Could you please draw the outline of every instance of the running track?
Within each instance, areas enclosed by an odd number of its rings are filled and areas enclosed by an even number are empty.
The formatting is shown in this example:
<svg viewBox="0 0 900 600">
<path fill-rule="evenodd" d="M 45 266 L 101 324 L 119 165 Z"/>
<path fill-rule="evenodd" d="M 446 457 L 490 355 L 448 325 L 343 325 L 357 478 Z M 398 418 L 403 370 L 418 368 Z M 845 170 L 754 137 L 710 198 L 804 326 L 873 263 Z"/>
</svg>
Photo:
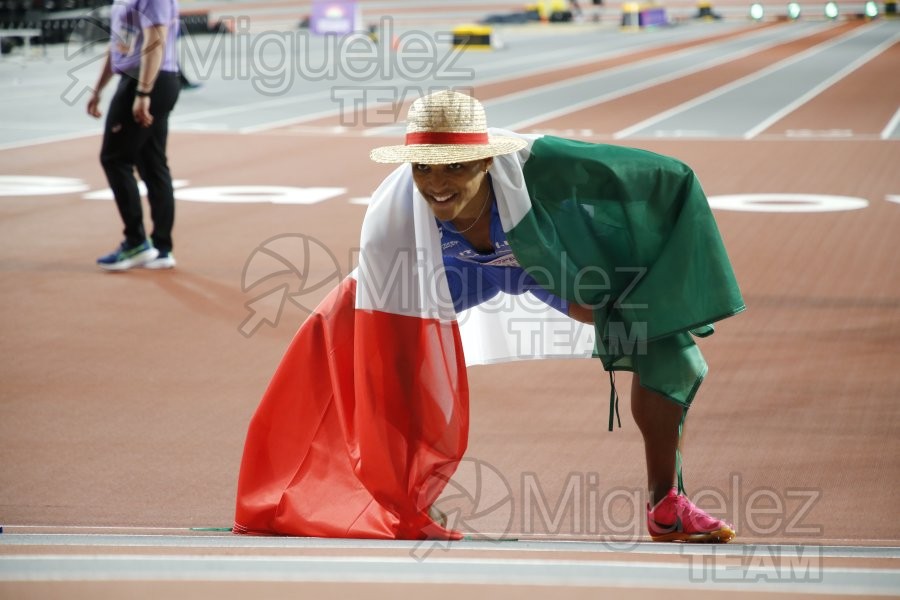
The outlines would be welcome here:
<svg viewBox="0 0 900 600">
<path fill-rule="evenodd" d="M 117 219 L 96 160 L 99 128 L 65 92 L 73 63 L 51 47 L 48 59 L 0 62 L 0 116 L 0 270 L 3 304 L 0 524 L 0 589 L 4 597 L 243 597 L 252 592 L 270 597 L 423 594 L 543 597 L 549 586 L 567 597 L 593 597 L 605 587 L 626 598 L 725 594 L 873 596 L 900 594 L 900 527 L 893 517 L 900 467 L 900 380 L 893 362 L 900 351 L 900 270 L 893 241 L 900 226 L 899 21 L 855 21 L 752 24 L 729 21 L 627 35 L 606 27 L 512 29 L 503 33 L 506 49 L 460 57 L 454 75 L 413 82 L 385 72 L 361 83 L 344 72 L 317 81 L 297 75 L 278 94 L 262 95 L 259 81 L 224 76 L 234 54 L 211 66 L 200 91 L 184 93 L 173 121 L 170 159 L 180 182 L 176 272 L 98 274 L 92 259 L 116 243 Z M 400 115 L 417 88 L 445 85 L 469 86 L 486 105 L 492 125 L 635 146 L 677 156 L 695 167 L 710 198 L 750 308 L 701 344 L 712 369 L 689 419 L 686 473 L 689 492 L 737 523 L 739 543 L 722 549 L 646 545 L 638 495 L 644 484 L 640 440 L 622 398 L 624 428 L 605 433 L 607 382 L 593 361 L 526 363 L 471 369 L 472 431 L 468 458 L 444 502 L 466 501 L 465 524 L 477 538 L 445 548 L 393 543 L 234 537 L 220 530 L 231 523 L 236 473 L 246 424 L 275 366 L 315 294 L 284 305 L 247 337 L 249 290 L 245 270 L 268 239 L 311 235 L 332 253 L 342 273 L 351 265 L 365 200 L 388 170 L 367 161 L 369 147 L 397 140 L 399 129 L 383 103 L 342 111 L 332 90 L 354 93 L 355 89 L 408 90 L 395 98 Z M 67 178 L 65 186 L 26 196 L 20 176 Z M 285 189 L 226 190 L 228 203 L 197 201 L 219 186 L 280 186 Z M 313 261 L 309 279 L 325 278 L 335 265 Z M 329 49 L 312 46 L 308 66 Z M 319 196 L 295 191 L 320 187 Z"/>
</svg>

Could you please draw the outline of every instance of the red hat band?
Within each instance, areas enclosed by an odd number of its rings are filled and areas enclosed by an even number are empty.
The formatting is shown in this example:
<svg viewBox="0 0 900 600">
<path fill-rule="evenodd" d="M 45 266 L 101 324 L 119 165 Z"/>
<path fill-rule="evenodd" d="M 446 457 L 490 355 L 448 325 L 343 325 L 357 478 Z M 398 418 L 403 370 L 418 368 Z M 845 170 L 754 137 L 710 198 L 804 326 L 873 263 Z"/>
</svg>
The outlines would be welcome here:
<svg viewBox="0 0 900 600">
<path fill-rule="evenodd" d="M 405 145 L 433 144 L 456 145 L 462 144 L 479 145 L 484 145 L 489 143 L 489 138 L 487 132 L 415 132 L 406 134 Z"/>
</svg>

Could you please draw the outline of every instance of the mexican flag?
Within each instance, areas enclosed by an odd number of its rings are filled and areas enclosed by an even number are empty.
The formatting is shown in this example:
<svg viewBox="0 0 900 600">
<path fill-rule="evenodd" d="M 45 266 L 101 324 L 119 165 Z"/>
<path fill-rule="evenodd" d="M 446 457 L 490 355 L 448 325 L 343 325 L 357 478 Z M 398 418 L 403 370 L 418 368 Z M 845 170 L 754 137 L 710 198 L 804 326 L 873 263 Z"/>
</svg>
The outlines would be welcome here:
<svg viewBox="0 0 900 600">
<path fill-rule="evenodd" d="M 239 476 L 235 533 L 394 539 L 458 539 L 462 536 L 435 523 L 428 514 L 467 449 L 468 397 L 466 365 L 548 357 L 598 357 L 606 369 L 638 372 L 643 385 L 688 408 L 708 368 L 693 338 L 710 334 L 713 322 L 742 311 L 744 304 L 708 203 L 692 170 L 676 160 L 640 150 L 531 135 L 527 147 L 515 154 L 495 157 L 491 175 L 500 218 L 517 261 L 543 286 L 567 300 L 594 307 L 594 328 L 577 324 L 528 296 L 503 296 L 456 315 L 443 268 L 440 233 L 431 211 L 413 184 L 410 165 L 401 165 L 377 188 L 362 226 L 360 263 L 303 323 L 282 360 L 250 424 Z"/>
</svg>

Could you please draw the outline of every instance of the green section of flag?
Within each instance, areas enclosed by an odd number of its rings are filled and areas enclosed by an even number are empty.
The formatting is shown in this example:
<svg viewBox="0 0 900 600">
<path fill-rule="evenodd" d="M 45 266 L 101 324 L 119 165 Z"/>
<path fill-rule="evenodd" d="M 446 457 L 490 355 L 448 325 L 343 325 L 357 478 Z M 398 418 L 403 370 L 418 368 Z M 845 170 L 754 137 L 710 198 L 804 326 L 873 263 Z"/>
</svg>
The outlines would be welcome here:
<svg viewBox="0 0 900 600">
<path fill-rule="evenodd" d="M 546 136 L 535 141 L 523 171 L 533 209 L 506 235 L 516 256 L 542 286 L 571 301 L 594 307 L 597 342 L 595 353 L 607 369 L 637 371 L 644 386 L 655 390 L 684 406 L 689 406 L 708 368 L 692 337 L 712 334 L 711 323 L 744 310 L 744 303 L 717 227 L 702 188 L 690 168 L 675 159 L 640 150 L 609 145 L 587 143 Z"/>
</svg>

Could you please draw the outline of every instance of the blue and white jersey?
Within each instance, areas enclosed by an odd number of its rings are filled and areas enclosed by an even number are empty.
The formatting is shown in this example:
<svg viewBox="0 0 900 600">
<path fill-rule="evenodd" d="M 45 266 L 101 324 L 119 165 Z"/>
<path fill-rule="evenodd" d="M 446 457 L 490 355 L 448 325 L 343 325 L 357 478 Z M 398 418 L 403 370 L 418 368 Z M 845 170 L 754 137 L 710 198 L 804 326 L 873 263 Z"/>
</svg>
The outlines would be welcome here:
<svg viewBox="0 0 900 600">
<path fill-rule="evenodd" d="M 513 295 L 530 292 L 540 300 L 568 316 L 568 302 L 544 289 L 520 266 L 507 240 L 494 201 L 490 213 L 490 233 L 492 248 L 491 252 L 481 252 L 474 248 L 464 236 L 460 234 L 451 222 L 436 220 L 440 229 L 443 258 L 452 299 L 457 313 L 491 299 L 501 291 Z"/>
</svg>

